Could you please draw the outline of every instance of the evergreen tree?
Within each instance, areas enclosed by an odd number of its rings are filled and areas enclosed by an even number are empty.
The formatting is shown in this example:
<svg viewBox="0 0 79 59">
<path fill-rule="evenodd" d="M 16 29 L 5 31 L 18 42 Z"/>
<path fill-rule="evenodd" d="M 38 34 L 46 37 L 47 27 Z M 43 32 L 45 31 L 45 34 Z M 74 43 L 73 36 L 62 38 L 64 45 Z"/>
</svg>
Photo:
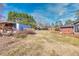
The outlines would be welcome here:
<svg viewBox="0 0 79 59">
<path fill-rule="evenodd" d="M 19 13 L 10 11 L 8 14 L 8 21 L 18 22 L 22 24 L 31 25 L 33 27 L 37 26 L 36 25 L 36 23 L 33 17 L 33 16 L 23 13 Z"/>
</svg>

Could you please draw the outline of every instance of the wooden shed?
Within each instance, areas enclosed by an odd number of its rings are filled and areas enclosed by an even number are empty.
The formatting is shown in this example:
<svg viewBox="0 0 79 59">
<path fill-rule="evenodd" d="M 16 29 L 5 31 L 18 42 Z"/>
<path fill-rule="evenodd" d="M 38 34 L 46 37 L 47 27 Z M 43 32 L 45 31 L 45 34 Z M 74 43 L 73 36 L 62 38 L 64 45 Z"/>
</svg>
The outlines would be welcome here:
<svg viewBox="0 0 79 59">
<path fill-rule="evenodd" d="M 67 26 L 61 26 L 60 28 L 60 32 L 64 34 L 73 34 L 73 26 L 71 25 Z"/>
</svg>

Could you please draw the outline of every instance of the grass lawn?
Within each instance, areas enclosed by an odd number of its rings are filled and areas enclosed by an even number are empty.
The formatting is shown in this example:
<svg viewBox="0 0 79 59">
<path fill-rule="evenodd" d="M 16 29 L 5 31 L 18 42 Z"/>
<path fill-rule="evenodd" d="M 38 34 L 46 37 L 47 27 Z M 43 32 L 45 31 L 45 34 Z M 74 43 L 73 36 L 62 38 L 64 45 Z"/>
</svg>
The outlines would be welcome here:
<svg viewBox="0 0 79 59">
<path fill-rule="evenodd" d="M 27 56 L 28 55 L 33 56 L 31 55 L 35 56 L 33 55 L 37 56 L 41 55 L 40 56 L 42 55 L 43 56 L 49 55 L 47 56 L 51 56 L 54 55 L 52 56 L 65 55 L 79 55 L 79 38 L 76 38 L 72 36 L 67 35 L 63 35 L 52 31 L 40 30 L 41 31 L 36 31 L 37 34 L 33 35 L 29 35 L 24 38 L 19 37 L 21 38 L 10 37 L 6 37 L 5 41 L 3 36 L 1 39 L 0 37 L 0 42 L 3 42 L 1 43 L 0 44 L 0 55 L 9 55 L 14 56 L 12 55 L 17 56 L 21 56 L 19 55 L 23 56 L 26 55 Z"/>
</svg>

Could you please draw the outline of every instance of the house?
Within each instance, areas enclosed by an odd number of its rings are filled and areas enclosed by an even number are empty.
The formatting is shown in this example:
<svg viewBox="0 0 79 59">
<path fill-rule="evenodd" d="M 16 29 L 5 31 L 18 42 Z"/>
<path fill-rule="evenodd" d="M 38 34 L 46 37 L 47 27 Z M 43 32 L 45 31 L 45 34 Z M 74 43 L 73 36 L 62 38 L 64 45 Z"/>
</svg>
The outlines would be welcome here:
<svg viewBox="0 0 79 59">
<path fill-rule="evenodd" d="M 1 21 L 0 24 L 0 32 L 5 31 L 3 32 L 10 31 L 18 31 L 16 30 L 20 31 L 23 31 L 24 29 L 31 28 L 31 26 L 30 25 L 26 25 L 13 22 L 9 21 Z"/>
<path fill-rule="evenodd" d="M 73 27 L 75 28 L 73 28 L 74 32 L 74 34 L 79 34 L 79 21 L 75 21 L 77 22 L 74 22 L 73 26 L 74 25 Z"/>
<path fill-rule="evenodd" d="M 73 26 L 72 25 L 69 25 L 65 26 L 61 26 L 60 28 L 60 32 L 64 34 L 73 34 L 74 33 L 73 28 Z"/>
</svg>

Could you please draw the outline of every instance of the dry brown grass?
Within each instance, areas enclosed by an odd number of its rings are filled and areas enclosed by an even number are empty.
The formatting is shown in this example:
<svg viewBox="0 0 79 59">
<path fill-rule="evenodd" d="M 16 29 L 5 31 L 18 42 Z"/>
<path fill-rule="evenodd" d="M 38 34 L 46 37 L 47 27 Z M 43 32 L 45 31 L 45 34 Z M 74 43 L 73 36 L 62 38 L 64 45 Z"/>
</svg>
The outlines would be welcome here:
<svg viewBox="0 0 79 59">
<path fill-rule="evenodd" d="M 48 56 L 46 55 L 50 56 L 54 56 L 65 55 L 79 55 L 79 39 L 71 36 L 59 34 L 57 32 L 45 30 L 39 30 L 41 31 L 36 31 L 37 34 L 33 35 L 27 35 L 27 36 L 23 38 L 9 37 L 0 37 L 0 43 L 1 41 L 0 46 L 0 55 L 8 55 L 11 56 L 9 55 L 14 56 L 28 56 L 26 55 L 35 56 Z"/>
</svg>

